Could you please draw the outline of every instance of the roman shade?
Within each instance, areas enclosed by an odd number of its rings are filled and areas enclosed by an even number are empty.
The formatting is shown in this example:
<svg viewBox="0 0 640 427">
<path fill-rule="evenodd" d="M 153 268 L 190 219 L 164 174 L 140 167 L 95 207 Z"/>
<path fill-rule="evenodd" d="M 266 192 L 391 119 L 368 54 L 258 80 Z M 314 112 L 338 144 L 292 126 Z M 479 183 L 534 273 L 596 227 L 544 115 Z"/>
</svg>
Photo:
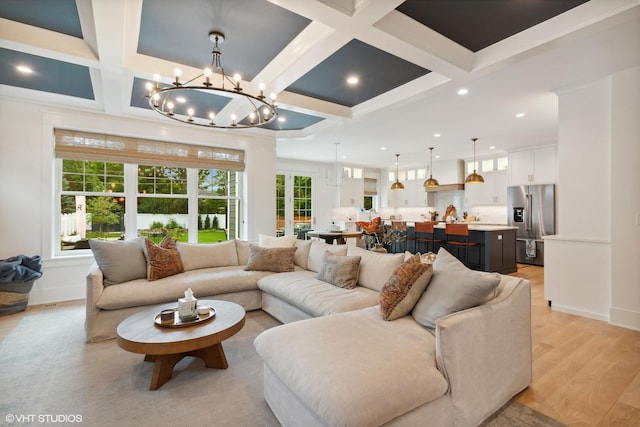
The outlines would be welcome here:
<svg viewBox="0 0 640 427">
<path fill-rule="evenodd" d="M 127 137 L 59 129 L 55 129 L 55 156 L 61 158 L 79 160 L 118 162 L 141 164 L 160 164 L 168 166 L 210 169 L 219 169 L 231 171 L 243 171 L 245 167 L 243 150 L 204 146 Z"/>
<path fill-rule="evenodd" d="M 364 195 L 377 195 L 377 181 L 376 179 L 368 178 L 364 178 Z"/>
</svg>

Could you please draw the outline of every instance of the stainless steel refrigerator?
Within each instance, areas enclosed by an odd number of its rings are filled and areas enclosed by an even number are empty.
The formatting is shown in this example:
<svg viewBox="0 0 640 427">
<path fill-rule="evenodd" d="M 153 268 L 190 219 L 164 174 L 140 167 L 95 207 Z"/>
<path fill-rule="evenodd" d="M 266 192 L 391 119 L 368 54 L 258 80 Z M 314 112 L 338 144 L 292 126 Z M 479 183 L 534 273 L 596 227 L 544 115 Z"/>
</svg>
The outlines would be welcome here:
<svg viewBox="0 0 640 427">
<path fill-rule="evenodd" d="M 544 265 L 544 243 L 541 237 L 555 234 L 555 186 L 551 184 L 541 185 L 516 186 L 508 187 L 508 213 L 509 225 L 518 228 L 516 235 L 516 260 L 520 263 L 539 265 Z"/>
</svg>

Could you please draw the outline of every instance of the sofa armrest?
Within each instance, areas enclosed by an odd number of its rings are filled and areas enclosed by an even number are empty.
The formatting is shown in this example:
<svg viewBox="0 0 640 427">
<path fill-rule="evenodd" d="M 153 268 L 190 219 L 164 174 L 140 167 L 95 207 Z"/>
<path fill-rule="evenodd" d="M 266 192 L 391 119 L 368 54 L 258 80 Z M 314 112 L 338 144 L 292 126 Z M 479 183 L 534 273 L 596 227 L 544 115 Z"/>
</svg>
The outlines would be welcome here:
<svg viewBox="0 0 640 427">
<path fill-rule="evenodd" d="M 531 307 L 530 281 L 508 276 L 503 276 L 504 285 L 496 298 L 482 305 L 440 318 L 436 323 L 436 357 L 439 368 L 448 379 L 455 417 L 454 425 L 477 425 L 531 383 L 532 373 Z"/>
<path fill-rule="evenodd" d="M 88 340 L 90 340 L 91 332 L 93 328 L 93 320 L 95 316 L 100 310 L 97 306 L 97 303 L 104 289 L 103 274 L 98 265 L 94 262 L 90 268 L 86 278 L 86 310 L 85 329 L 87 333 Z"/>
</svg>

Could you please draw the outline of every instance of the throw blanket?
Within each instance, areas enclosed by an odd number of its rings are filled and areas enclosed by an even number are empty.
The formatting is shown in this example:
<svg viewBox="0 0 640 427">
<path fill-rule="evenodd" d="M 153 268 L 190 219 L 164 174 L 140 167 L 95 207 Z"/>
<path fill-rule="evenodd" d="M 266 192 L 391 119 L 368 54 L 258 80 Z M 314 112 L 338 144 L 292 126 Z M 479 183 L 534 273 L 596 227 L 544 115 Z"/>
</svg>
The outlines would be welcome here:
<svg viewBox="0 0 640 427">
<path fill-rule="evenodd" d="M 23 255 L 20 255 L 3 260 L 0 260 L 0 283 L 21 282 L 27 282 L 35 280 L 42 276 L 42 262 L 41 257 L 37 255 L 30 257 Z"/>
</svg>

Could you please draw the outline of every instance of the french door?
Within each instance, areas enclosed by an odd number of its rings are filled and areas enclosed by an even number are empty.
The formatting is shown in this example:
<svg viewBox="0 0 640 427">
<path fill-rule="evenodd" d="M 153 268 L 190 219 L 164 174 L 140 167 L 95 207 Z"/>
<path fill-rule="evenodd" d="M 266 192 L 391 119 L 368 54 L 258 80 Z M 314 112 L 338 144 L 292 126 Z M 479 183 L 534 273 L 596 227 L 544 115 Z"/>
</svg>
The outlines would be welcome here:
<svg viewBox="0 0 640 427">
<path fill-rule="evenodd" d="M 276 174 L 276 230 L 279 235 L 287 235 L 299 233 L 312 228 L 313 219 L 312 198 L 312 177 L 308 176 L 293 174 Z"/>
</svg>

